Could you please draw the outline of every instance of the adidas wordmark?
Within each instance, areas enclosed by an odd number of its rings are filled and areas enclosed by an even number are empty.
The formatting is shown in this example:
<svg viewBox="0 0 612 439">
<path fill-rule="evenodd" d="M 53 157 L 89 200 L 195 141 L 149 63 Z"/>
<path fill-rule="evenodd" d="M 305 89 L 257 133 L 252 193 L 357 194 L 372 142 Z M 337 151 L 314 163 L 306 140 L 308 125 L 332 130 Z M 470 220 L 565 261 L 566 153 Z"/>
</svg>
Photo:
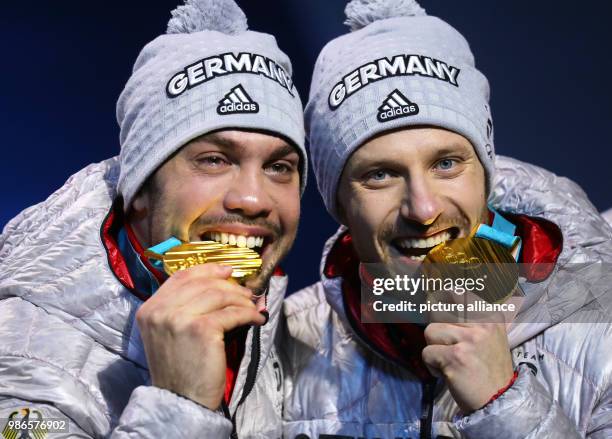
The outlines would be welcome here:
<svg viewBox="0 0 612 439">
<path fill-rule="evenodd" d="M 219 105 L 217 108 L 217 113 L 221 115 L 240 113 L 255 113 L 259 112 L 259 105 L 248 94 L 241 84 L 234 87 L 225 95 L 223 99 L 219 101 Z"/>
<path fill-rule="evenodd" d="M 395 90 L 388 95 L 378 109 L 378 113 L 377 118 L 379 122 L 385 122 L 402 117 L 403 117 L 419 114 L 419 109 L 418 105 L 412 102 L 396 88 Z"/>
</svg>

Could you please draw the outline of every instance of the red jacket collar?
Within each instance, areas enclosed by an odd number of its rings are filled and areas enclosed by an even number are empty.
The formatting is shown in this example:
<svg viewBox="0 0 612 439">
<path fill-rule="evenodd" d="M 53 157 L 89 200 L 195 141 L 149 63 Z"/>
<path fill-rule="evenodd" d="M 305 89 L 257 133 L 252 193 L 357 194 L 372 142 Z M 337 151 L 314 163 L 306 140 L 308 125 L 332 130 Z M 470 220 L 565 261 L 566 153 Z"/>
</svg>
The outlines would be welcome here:
<svg viewBox="0 0 612 439">
<path fill-rule="evenodd" d="M 100 233 L 102 242 L 107 254 L 107 259 L 112 272 L 120 283 L 126 288 L 140 299 L 144 301 L 148 296 L 141 292 L 135 290 L 134 283 L 127 267 L 125 259 L 119 249 L 117 242 L 116 237 L 123 223 L 123 216 L 122 203 L 115 202 L 103 222 L 101 228 Z"/>
<path fill-rule="evenodd" d="M 522 243 L 522 248 L 519 262 L 521 265 L 521 275 L 526 278 L 529 282 L 540 282 L 545 280 L 551 274 L 563 248 L 563 236 L 558 226 L 551 222 L 541 218 L 535 218 L 524 215 L 512 214 L 504 214 L 504 216 L 516 226 L 516 234 L 521 237 Z"/>
</svg>

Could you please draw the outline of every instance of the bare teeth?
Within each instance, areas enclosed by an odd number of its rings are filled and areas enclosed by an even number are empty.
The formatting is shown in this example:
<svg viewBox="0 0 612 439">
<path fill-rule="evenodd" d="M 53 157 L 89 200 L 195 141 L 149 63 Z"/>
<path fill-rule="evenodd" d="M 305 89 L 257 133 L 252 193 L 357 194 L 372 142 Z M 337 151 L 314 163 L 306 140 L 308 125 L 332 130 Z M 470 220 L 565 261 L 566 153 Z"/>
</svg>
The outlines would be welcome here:
<svg viewBox="0 0 612 439">
<path fill-rule="evenodd" d="M 250 248 L 261 247 L 263 246 L 264 238 L 263 236 L 251 236 L 237 235 L 229 233 L 221 232 L 206 232 L 205 237 L 213 240 L 220 243 L 224 244 L 235 245 L 243 248 L 245 247 Z"/>
<path fill-rule="evenodd" d="M 402 249 L 406 250 L 419 249 L 426 249 L 428 251 L 432 248 L 451 239 L 451 233 L 447 231 L 443 231 L 433 236 L 426 238 L 408 238 L 396 240 L 396 244 Z M 410 255 L 409 258 L 415 261 L 423 262 L 427 254 L 423 254 L 419 255 Z"/>
<path fill-rule="evenodd" d="M 396 242 L 399 247 L 405 249 L 421 249 L 432 248 L 439 244 L 449 240 L 451 236 L 450 232 L 444 231 L 433 236 L 426 238 L 412 238 L 398 239 Z"/>
</svg>

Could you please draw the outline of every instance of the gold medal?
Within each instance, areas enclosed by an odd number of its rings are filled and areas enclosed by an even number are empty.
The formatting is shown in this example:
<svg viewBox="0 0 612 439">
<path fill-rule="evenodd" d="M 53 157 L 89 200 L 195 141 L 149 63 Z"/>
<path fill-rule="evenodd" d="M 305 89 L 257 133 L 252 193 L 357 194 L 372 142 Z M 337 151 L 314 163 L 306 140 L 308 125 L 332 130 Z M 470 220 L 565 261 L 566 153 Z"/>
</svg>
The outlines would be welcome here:
<svg viewBox="0 0 612 439">
<path fill-rule="evenodd" d="M 233 246 L 228 244 L 222 244 L 215 241 L 195 241 L 186 243 L 173 247 L 162 255 L 149 250 L 145 251 L 145 256 L 149 258 L 162 261 L 164 270 L 168 275 L 172 275 L 177 271 L 183 270 L 200 264 L 213 263 L 232 267 L 232 278 L 240 282 L 244 282 L 249 277 L 258 273 L 262 264 L 262 260 L 259 254 L 250 248 Z"/>
<path fill-rule="evenodd" d="M 454 278 L 459 277 L 468 278 L 486 278 L 486 288 L 482 291 L 475 294 L 489 303 L 503 303 L 511 297 L 518 283 L 519 273 L 519 268 L 512 254 L 505 246 L 484 238 L 468 237 L 451 240 L 440 244 L 429 251 L 425 259 L 423 268 L 428 277 Z"/>
</svg>

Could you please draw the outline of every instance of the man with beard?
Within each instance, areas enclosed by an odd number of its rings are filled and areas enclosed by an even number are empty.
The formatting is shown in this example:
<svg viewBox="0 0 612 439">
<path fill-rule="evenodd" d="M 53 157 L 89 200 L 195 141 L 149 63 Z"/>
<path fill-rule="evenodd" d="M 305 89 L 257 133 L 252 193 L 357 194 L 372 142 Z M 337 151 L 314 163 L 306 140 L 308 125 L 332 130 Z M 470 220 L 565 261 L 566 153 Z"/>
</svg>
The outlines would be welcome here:
<svg viewBox="0 0 612 439">
<path fill-rule="evenodd" d="M 332 40 L 323 48 L 315 67 L 306 114 L 307 133 L 318 186 L 328 211 L 343 225 L 324 247 L 320 282 L 289 297 L 284 306 L 287 323 L 284 354 L 286 394 L 283 432 L 287 438 L 530 438 L 609 438 L 612 434 L 612 342 L 609 307 L 612 253 L 612 231 L 576 184 L 537 167 L 508 158 L 495 158 L 487 79 L 475 68 L 473 56 L 465 39 L 445 21 L 429 16 L 413 1 L 351 1 L 346 10 L 352 32 Z M 501 246 L 509 242 L 523 268 L 520 285 L 525 295 L 522 307 L 512 324 L 439 322 L 425 326 L 407 323 L 363 323 L 360 297 L 365 263 L 420 265 L 431 249 L 442 243 L 471 236 L 475 229 L 487 231 L 489 241 Z"/>
<path fill-rule="evenodd" d="M 270 35 L 247 30 L 246 17 L 233 0 L 192 0 L 174 11 L 166 32 L 145 46 L 117 103 L 121 145 L 121 155 L 81 170 L 47 200 L 22 212 L 8 224 L 0 238 L 0 335 L 0 412 L 5 419 L 15 408 L 30 407 L 42 413 L 43 419 L 60 421 L 54 437 L 172 438 L 177 437 L 272 437 L 280 435 L 281 382 L 273 342 L 287 279 L 276 267 L 292 246 L 299 218 L 299 199 L 306 180 L 302 103 L 291 81 L 291 63 Z M 168 277 L 144 251 L 170 239 L 181 242 L 211 240 L 257 250 L 263 262 L 260 273 L 242 286 L 231 280 L 232 267 L 204 263 Z"/>
</svg>

